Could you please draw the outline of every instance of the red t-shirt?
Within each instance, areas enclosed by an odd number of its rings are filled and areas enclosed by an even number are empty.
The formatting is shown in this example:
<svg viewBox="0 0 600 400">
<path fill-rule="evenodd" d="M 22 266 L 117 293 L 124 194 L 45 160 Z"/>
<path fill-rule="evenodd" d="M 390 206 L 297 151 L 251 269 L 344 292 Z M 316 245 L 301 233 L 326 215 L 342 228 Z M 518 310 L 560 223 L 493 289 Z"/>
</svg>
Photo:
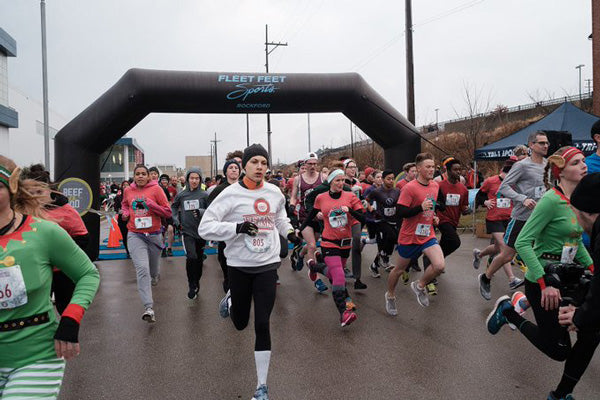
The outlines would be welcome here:
<svg viewBox="0 0 600 400">
<path fill-rule="evenodd" d="M 396 187 L 397 188 L 401 190 L 402 190 L 404 186 L 405 186 L 410 182 L 405 179 L 402 179 L 397 182 Z"/>
<path fill-rule="evenodd" d="M 167 188 L 167 189 L 170 194 L 170 202 L 172 202 L 177 194 L 178 192 L 176 188 L 171 185 L 170 184 Z"/>
<path fill-rule="evenodd" d="M 350 209 L 359 210 L 364 210 L 360 201 L 352 192 L 342 191 L 339 199 L 335 199 L 330 196 L 329 192 L 322 193 L 317 196 L 315 200 L 314 207 L 323 213 L 324 229 L 322 234 L 322 238 L 337 240 L 352 238 L 352 225 L 356 220 L 350 214 L 341 211 L 341 206 L 346 206 Z M 342 248 L 344 249 L 351 248 L 351 241 L 345 246 L 340 246 L 322 239 L 321 244 L 322 247 L 336 248 Z"/>
<path fill-rule="evenodd" d="M 57 223 L 62 228 L 72 237 L 82 236 L 88 234 L 88 231 L 83 221 L 76 210 L 68 204 L 64 204 L 63 206 L 57 207 L 51 207 L 46 210 L 49 219 Z"/>
<path fill-rule="evenodd" d="M 498 190 L 501 184 L 502 180 L 499 175 L 497 175 L 486 179 L 480 189 L 482 191 L 487 194 L 488 200 L 496 200 L 493 208 L 487 211 L 486 219 L 490 221 L 501 221 L 510 219 L 513 206 L 511 200 L 498 194 Z"/>
<path fill-rule="evenodd" d="M 432 225 L 435 211 L 435 205 L 433 210 L 423 211 L 412 217 L 403 220 L 398 239 L 398 244 L 405 245 L 421 245 L 435 237 L 435 231 Z M 428 198 L 435 202 L 437 198 L 439 187 L 437 182 L 431 181 L 426 186 L 420 183 L 415 179 L 405 185 L 401 191 L 398 204 L 411 208 L 419 206 Z"/>
<path fill-rule="evenodd" d="M 455 184 L 451 184 L 449 180 L 444 180 L 438 183 L 446 206 L 444 211 L 439 211 L 437 214 L 439 218 L 439 223 L 449 223 L 456 227 L 458 224 L 462 211 L 468 208 L 468 191 L 464 184 L 459 181 Z"/>
</svg>

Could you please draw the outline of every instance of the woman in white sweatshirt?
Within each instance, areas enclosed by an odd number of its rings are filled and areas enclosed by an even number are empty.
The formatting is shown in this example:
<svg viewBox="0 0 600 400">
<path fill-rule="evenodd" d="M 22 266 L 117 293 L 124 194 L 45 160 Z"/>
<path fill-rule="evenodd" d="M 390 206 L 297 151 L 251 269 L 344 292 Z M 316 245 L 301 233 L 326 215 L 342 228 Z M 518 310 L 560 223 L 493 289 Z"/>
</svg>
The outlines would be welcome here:
<svg viewBox="0 0 600 400">
<path fill-rule="evenodd" d="M 279 188 L 263 181 L 269 165 L 267 151 L 260 144 L 254 144 L 245 149 L 242 164 L 246 174 L 243 180 L 224 189 L 206 210 L 198 229 L 199 235 L 206 240 L 222 241 L 226 242 L 225 255 L 228 261 L 230 290 L 221 302 L 220 311 L 222 317 L 230 316 L 237 330 L 244 330 L 248 323 L 252 299 L 254 299 L 255 323 L 255 358 L 258 382 L 253 400 L 268 400 L 268 389 L 266 384 L 271 352 L 269 321 L 276 294 L 277 269 L 281 264 L 279 234 L 284 235 L 292 242 L 297 243 L 301 240 L 295 235 L 286 213 L 285 200 Z"/>
</svg>

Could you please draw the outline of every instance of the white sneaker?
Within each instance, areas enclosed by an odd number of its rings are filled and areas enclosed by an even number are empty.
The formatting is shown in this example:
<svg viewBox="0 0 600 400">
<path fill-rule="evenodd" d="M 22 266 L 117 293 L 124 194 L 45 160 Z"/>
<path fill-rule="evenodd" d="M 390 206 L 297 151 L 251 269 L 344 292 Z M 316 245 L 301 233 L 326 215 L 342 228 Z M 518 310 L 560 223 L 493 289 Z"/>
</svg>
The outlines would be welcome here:
<svg viewBox="0 0 600 400">
<path fill-rule="evenodd" d="M 155 314 L 152 308 L 151 307 L 147 307 L 145 310 L 145 311 L 142 316 L 142 319 L 147 322 L 149 323 L 153 323 L 156 322 Z"/>
<path fill-rule="evenodd" d="M 158 283 L 160 279 L 160 274 L 155 275 L 157 276 L 151 278 L 151 285 L 153 286 L 157 286 Z"/>
<path fill-rule="evenodd" d="M 396 316 L 397 314 L 397 310 L 395 302 L 395 297 L 389 297 L 387 291 L 385 293 L 386 307 L 386 311 L 389 315 Z"/>
<path fill-rule="evenodd" d="M 425 307 L 429 306 L 429 297 L 427 292 L 425 288 L 419 288 L 418 285 L 418 281 L 414 281 L 411 283 L 411 287 L 417 298 L 418 303 L 422 306 Z"/>
</svg>

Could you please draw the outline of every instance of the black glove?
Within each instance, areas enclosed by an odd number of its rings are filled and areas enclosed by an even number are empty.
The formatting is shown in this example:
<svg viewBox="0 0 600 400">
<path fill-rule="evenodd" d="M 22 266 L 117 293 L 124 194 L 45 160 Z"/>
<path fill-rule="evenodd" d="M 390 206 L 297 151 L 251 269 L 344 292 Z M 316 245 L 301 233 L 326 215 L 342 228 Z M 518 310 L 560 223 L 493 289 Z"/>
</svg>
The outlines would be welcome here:
<svg viewBox="0 0 600 400">
<path fill-rule="evenodd" d="M 79 325 L 75 320 L 67 316 L 63 316 L 60 320 L 58 327 L 54 336 L 54 339 L 67 342 L 78 343 L 78 339 Z"/>
<path fill-rule="evenodd" d="M 288 241 L 294 244 L 294 245 L 298 245 L 302 244 L 302 239 L 299 238 L 294 232 L 290 232 L 287 236 Z"/>
<path fill-rule="evenodd" d="M 247 221 L 242 223 L 238 223 L 236 227 L 236 233 L 241 234 L 239 233 L 247 234 L 250 236 L 256 236 L 258 232 L 258 228 L 254 223 L 248 222 Z"/>
</svg>

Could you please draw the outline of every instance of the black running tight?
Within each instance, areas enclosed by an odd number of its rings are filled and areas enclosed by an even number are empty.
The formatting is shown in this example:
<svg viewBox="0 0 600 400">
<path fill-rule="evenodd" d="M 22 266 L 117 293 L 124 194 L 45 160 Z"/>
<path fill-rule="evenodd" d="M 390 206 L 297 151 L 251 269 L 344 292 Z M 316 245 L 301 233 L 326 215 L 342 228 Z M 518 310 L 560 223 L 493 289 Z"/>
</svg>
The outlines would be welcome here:
<svg viewBox="0 0 600 400">
<path fill-rule="evenodd" d="M 230 266 L 228 272 L 229 284 L 231 292 L 231 303 L 230 316 L 237 330 L 241 330 L 246 329 L 249 321 L 251 304 L 254 300 L 255 328 L 256 339 L 255 344 L 255 351 L 264 351 L 271 350 L 270 329 L 269 322 L 271 313 L 274 305 L 276 292 L 277 273 L 276 269 L 255 274 L 243 271 L 247 268 L 236 268 Z"/>
<path fill-rule="evenodd" d="M 525 279 L 525 293 L 533 311 L 537 325 L 522 317 L 511 308 L 503 313 L 508 321 L 514 324 L 527 339 L 537 348 L 549 357 L 557 361 L 566 361 L 563 376 L 567 376 L 571 382 L 570 388 L 565 393 L 570 393 L 587 368 L 600 341 L 599 332 L 587 333 L 578 331 L 576 343 L 572 347 L 570 338 L 566 328 L 562 327 L 558 322 L 558 309 L 547 311 L 541 307 L 541 290 L 538 283 L 532 283 Z"/>
</svg>

